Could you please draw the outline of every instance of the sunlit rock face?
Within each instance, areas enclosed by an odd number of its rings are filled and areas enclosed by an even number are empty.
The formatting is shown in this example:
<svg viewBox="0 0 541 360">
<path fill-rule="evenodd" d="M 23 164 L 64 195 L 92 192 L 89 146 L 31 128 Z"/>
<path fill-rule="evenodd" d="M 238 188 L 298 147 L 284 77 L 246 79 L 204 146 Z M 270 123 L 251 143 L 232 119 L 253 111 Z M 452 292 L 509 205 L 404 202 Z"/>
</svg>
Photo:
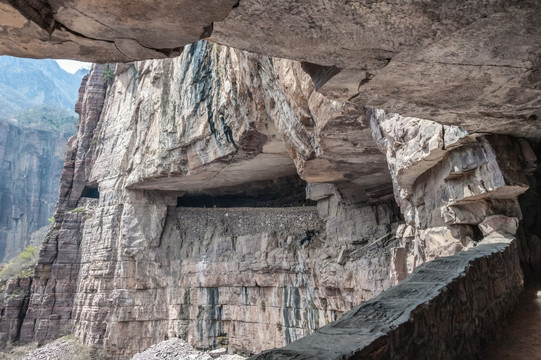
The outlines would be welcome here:
<svg viewBox="0 0 541 360">
<path fill-rule="evenodd" d="M 533 172 L 537 159 L 528 142 L 504 136 L 486 135 L 471 135 L 460 127 L 443 125 L 425 120 L 404 117 L 381 110 L 370 110 L 369 115 L 375 141 L 386 154 L 393 181 L 395 198 L 405 219 L 405 225 L 398 230 L 397 237 L 402 237 L 400 253 L 403 259 L 399 261 L 403 266 L 402 273 L 406 274 L 421 263 L 442 256 L 451 255 L 473 245 L 474 241 L 491 232 L 493 222 L 508 224 L 495 226 L 507 229 L 507 233 L 515 234 L 522 214 L 517 197 L 529 188 L 527 176 Z M 477 224 L 483 234 L 478 233 Z"/>
<path fill-rule="evenodd" d="M 82 117 L 77 137 L 69 142 L 55 223 L 42 248 L 29 308 L 20 331 L 20 340 L 44 343 L 70 330 L 85 343 L 105 349 L 112 357 L 122 359 L 167 337 L 180 336 L 201 349 L 225 345 L 247 354 L 289 343 L 334 320 L 356 304 L 392 287 L 391 265 L 394 236 L 401 214 L 390 198 L 391 180 L 382 155 L 371 140 L 363 109 L 325 99 L 313 91 L 308 76 L 301 71 L 300 65 L 201 42 L 185 50 L 182 56 L 174 60 L 148 61 L 114 66 L 96 65 L 82 84 L 77 110 Z M 362 180 L 361 171 L 368 171 L 361 161 L 347 154 L 351 151 L 373 160 L 374 178 Z M 307 188 L 301 177 L 310 181 L 332 181 L 336 183 L 314 183 Z M 310 163 L 325 160 L 328 166 L 316 167 Z M 384 189 L 380 198 L 369 188 Z M 340 129 L 351 134 L 339 138 Z"/>
<path fill-rule="evenodd" d="M 529 240 L 515 238 L 522 214 L 517 197 L 526 192 L 537 162 L 535 152 L 527 141 L 506 136 L 473 134 L 458 126 L 444 125 L 432 121 L 402 116 L 376 109 L 368 109 L 366 115 L 376 144 L 386 156 L 393 183 L 394 197 L 405 220 L 394 233 L 396 240 L 387 244 L 390 253 L 389 278 L 394 286 L 380 295 L 355 307 L 339 319 L 284 347 L 263 352 L 252 359 L 354 359 L 363 358 L 386 359 L 442 356 L 452 358 L 482 356 L 482 342 L 490 339 L 504 317 L 512 311 L 523 288 L 523 275 L 519 260 L 527 264 L 538 257 L 537 247 L 527 248 L 536 235 L 528 234 Z M 327 184 L 310 184 L 307 194 L 319 202 L 320 214 L 328 214 L 337 189 Z M 526 231 L 536 231 L 530 225 Z M 450 343 L 443 339 L 458 339 Z M 531 224 L 532 214 L 526 222 Z"/>
<path fill-rule="evenodd" d="M 521 216 L 515 197 L 527 189 L 525 175 L 536 162 L 528 143 L 506 137 L 480 136 L 458 127 L 333 101 L 316 92 L 299 63 L 256 55 L 202 41 L 186 48 L 179 58 L 112 65 L 95 65 L 82 84 L 76 109 L 82 117 L 78 135 L 69 142 L 54 225 L 41 250 L 28 311 L 20 329 L 20 340 L 44 343 L 70 330 L 85 343 L 103 349 L 114 358 L 123 359 L 167 337 L 182 337 L 200 349 L 227 346 L 245 354 L 291 343 L 334 320 L 356 304 L 368 300 L 401 281 L 422 263 L 468 249 L 481 239 L 475 226 L 482 223 L 486 230 L 513 227 Z"/>
<path fill-rule="evenodd" d="M 491 228 L 512 229 L 521 215 L 515 197 L 527 189 L 525 175 L 536 161 L 526 142 L 487 133 L 540 138 L 539 1 L 458 2 L 431 1 L 329 3 L 272 0 L 148 3 L 141 2 L 40 0 L 32 3 L 0 1 L 0 18 L 4 25 L 0 52 L 14 55 L 64 57 L 101 61 L 124 61 L 181 56 L 173 59 L 95 66 L 81 89 L 78 110 L 81 115 L 79 134 L 69 144 L 54 227 L 42 248 L 30 306 L 21 330 L 21 340 L 48 341 L 71 328 L 83 342 L 104 349 L 120 359 L 168 336 L 182 336 L 198 347 L 212 347 L 227 343 L 239 351 L 252 352 L 286 343 L 307 334 L 357 303 L 373 296 L 401 280 L 421 263 L 466 249 L 480 239 L 478 224 L 490 235 Z M 267 211 L 217 208 L 229 197 L 245 198 L 238 205 L 267 202 L 281 207 Z M 261 56 L 206 43 L 184 46 L 201 38 L 265 55 L 298 60 L 303 63 Z M 185 195 L 212 203 L 211 209 L 181 207 Z M 299 203 L 298 184 L 307 181 L 306 196 L 313 202 Z"/>
</svg>

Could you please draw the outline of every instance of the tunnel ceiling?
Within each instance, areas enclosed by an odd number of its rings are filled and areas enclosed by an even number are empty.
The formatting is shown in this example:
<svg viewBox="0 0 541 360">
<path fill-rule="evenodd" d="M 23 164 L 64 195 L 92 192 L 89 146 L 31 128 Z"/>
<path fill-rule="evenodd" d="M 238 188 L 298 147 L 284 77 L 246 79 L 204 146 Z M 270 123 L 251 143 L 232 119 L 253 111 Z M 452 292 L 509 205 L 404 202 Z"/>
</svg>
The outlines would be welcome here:
<svg viewBox="0 0 541 360">
<path fill-rule="evenodd" d="M 474 0 L 428 1 L 351 1 L 329 2 L 321 0 L 309 2 L 284 0 L 143 1 L 95 0 L 0 0 L 0 54 L 27 57 L 69 58 L 97 62 L 124 62 L 149 58 L 161 58 L 178 55 L 184 45 L 203 38 L 226 45 L 276 57 L 284 57 L 302 61 L 320 92 L 331 98 L 366 106 L 383 108 L 406 115 L 422 117 L 448 124 L 459 124 L 474 132 L 494 132 L 534 138 L 541 137 L 541 105 L 541 29 L 538 25 L 541 3 L 537 1 L 478 1 Z"/>
</svg>

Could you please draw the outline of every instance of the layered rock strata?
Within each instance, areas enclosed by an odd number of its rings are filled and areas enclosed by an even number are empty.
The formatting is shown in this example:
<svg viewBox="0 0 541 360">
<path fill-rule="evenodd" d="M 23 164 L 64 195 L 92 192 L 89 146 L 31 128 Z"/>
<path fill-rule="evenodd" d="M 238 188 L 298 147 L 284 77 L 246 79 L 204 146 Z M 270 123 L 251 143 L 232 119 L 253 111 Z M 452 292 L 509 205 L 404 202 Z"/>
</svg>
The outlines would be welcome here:
<svg viewBox="0 0 541 360">
<path fill-rule="evenodd" d="M 315 92 L 299 64 L 201 42 L 187 47 L 178 59 L 95 66 L 82 84 L 77 109 L 81 118 L 78 136 L 69 141 L 54 228 L 49 232 L 41 252 L 28 310 L 20 329 L 20 340 L 44 343 L 70 330 L 85 344 L 104 349 L 112 358 L 123 359 L 168 337 L 182 337 L 198 348 L 224 347 L 247 354 L 290 343 L 333 321 L 356 304 L 369 299 L 398 283 L 423 263 L 473 247 L 485 235 L 489 237 L 500 231 L 514 233 L 521 215 L 516 198 L 529 187 L 526 180 L 536 161 L 528 143 L 507 137 L 480 136 L 455 127 L 332 101 Z M 501 294 L 494 297 L 494 306 L 507 312 L 519 290 L 520 276 L 511 275 Z M 509 274 L 517 274 L 515 247 L 502 247 L 486 260 L 492 262 L 504 251 Z M 480 247 L 461 256 L 470 260 L 493 253 L 493 247 Z M 436 281 L 438 289 L 453 282 L 456 276 L 452 270 L 441 272 L 446 280 Z M 423 296 L 460 306 L 454 296 L 440 298 L 439 290 Z M 499 320 L 488 311 L 481 314 L 490 325 Z M 305 192 L 299 189 L 302 179 L 309 182 Z M 477 334 L 482 338 L 490 330 L 488 325 Z M 470 297 L 483 296 L 476 289 Z M 472 324 L 468 318 L 463 330 Z"/>
<path fill-rule="evenodd" d="M 22 128 L 13 123 L 6 121 L 0 121 L 0 164 L 1 168 L 0 185 L 0 261 L 6 262 L 24 249 L 30 242 L 31 234 L 40 228 L 49 224 L 48 218 L 54 213 L 54 207 L 58 197 L 58 190 L 60 175 L 62 171 L 62 154 L 69 135 L 64 133 L 57 133 L 50 131 Z"/>
<path fill-rule="evenodd" d="M 33 277 L 18 277 L 8 281 L 2 289 L 3 293 L 2 305 L 0 314 L 1 318 L 0 327 L 0 343 L 4 345 L 9 342 L 17 342 L 19 339 L 20 332 L 26 312 L 28 308 L 31 292 Z"/>
<path fill-rule="evenodd" d="M 393 180 L 395 198 L 404 216 L 405 224 L 398 230 L 397 237 L 401 238 L 396 261 L 402 264 L 401 274 L 409 273 L 419 264 L 441 256 L 451 255 L 474 244 L 480 237 L 475 227 L 487 221 L 491 216 L 498 215 L 514 218 L 514 236 L 522 215 L 517 197 L 529 188 L 527 177 L 537 160 L 529 144 L 509 137 L 470 135 L 460 127 L 443 125 L 426 120 L 404 117 L 394 114 L 388 114 L 381 110 L 370 110 L 369 114 L 374 138 L 386 155 Z"/>
<path fill-rule="evenodd" d="M 359 133 L 366 139 L 371 135 L 361 109 L 327 100 L 314 92 L 300 66 L 202 42 L 187 48 L 179 59 L 116 65 L 114 80 L 103 80 L 105 65 L 95 66 L 82 84 L 77 110 L 82 116 L 78 136 L 69 143 L 55 223 L 41 250 L 31 302 L 21 330 L 21 340 L 44 343 L 71 329 L 83 343 L 104 349 L 114 358 L 125 358 L 167 337 L 180 336 L 199 348 L 227 347 L 246 354 L 289 343 L 334 320 L 357 303 L 372 297 L 394 284 L 390 276 L 391 252 L 401 214 L 388 196 L 392 182 L 381 161 L 384 157 L 371 142 L 362 145 L 352 140 Z M 297 171 L 306 179 L 336 182 L 310 186 L 307 196 L 318 205 L 290 206 L 299 196 Z M 219 207 L 223 198 L 238 198 L 242 206 L 278 193 L 279 207 Z M 177 207 L 186 197 L 216 199 L 211 208 Z M 369 169 L 353 156 L 335 159 L 350 150 L 373 161 L 374 176 L 367 180 L 361 174 Z M 350 137 L 339 138 L 339 127 L 355 130 Z M 375 186 L 386 194 L 378 200 L 370 186 Z M 328 166 L 310 166 L 310 162 L 325 160 Z M 137 341 L 125 334 L 139 334 Z"/>
<path fill-rule="evenodd" d="M 20 338 L 24 343 L 36 339 L 40 344 L 52 340 L 70 331 L 69 320 L 72 312 L 73 298 L 77 289 L 77 279 L 81 254 L 79 246 L 82 238 L 82 229 L 86 218 L 85 209 L 91 209 L 98 201 L 81 197 L 86 185 L 91 163 L 91 149 L 96 144 L 92 142 L 93 134 L 102 110 L 106 87 L 103 77 L 105 66 L 97 64 L 83 80 L 75 110 L 80 114 L 80 122 L 77 135 L 68 141 L 64 167 L 61 178 L 59 197 L 56 208 L 54 224 L 43 242 L 35 272 L 35 279 L 29 307 L 21 329 Z"/>
<path fill-rule="evenodd" d="M 502 136 L 471 135 L 461 127 L 442 125 L 431 121 L 405 117 L 380 110 L 368 110 L 366 115 L 370 122 L 374 139 L 386 156 L 393 182 L 394 194 L 405 221 L 397 230 L 398 245 L 391 249 L 391 280 L 400 284 L 346 314 L 339 320 L 283 348 L 262 353 L 253 359 L 351 359 L 365 357 L 386 359 L 393 358 L 434 357 L 452 358 L 478 356 L 481 342 L 489 338 L 515 304 L 523 282 L 515 237 L 522 214 L 517 197 L 528 189 L 527 176 L 532 174 L 537 161 L 534 151 L 526 141 Z M 332 188 L 319 185 L 308 192 L 316 198 L 325 193 L 332 194 Z"/>
</svg>

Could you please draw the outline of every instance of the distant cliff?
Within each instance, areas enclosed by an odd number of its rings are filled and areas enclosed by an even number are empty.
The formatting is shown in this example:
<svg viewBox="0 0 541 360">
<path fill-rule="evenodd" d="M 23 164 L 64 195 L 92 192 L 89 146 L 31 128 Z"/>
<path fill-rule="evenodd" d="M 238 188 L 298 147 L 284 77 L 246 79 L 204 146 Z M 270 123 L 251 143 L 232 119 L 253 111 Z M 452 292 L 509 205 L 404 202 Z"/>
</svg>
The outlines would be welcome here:
<svg viewBox="0 0 541 360">
<path fill-rule="evenodd" d="M 31 129 L 17 126 L 7 121 L 0 121 L 0 162 L 1 166 L 0 187 L 0 261 L 5 262 L 22 250 L 29 243 L 31 233 L 49 223 L 47 219 L 52 216 L 58 193 L 59 182 L 62 169 L 64 148 L 70 134 L 61 132 Z"/>
<path fill-rule="evenodd" d="M 5 262 L 22 250 L 30 242 L 30 234 L 49 223 L 48 219 L 53 215 L 63 163 L 64 151 L 68 138 L 76 132 L 77 120 L 74 109 L 81 80 L 87 71 L 81 70 L 74 75 L 65 71 L 53 60 L 23 59 L 0 55 L 0 222 L 0 262 Z"/>
</svg>

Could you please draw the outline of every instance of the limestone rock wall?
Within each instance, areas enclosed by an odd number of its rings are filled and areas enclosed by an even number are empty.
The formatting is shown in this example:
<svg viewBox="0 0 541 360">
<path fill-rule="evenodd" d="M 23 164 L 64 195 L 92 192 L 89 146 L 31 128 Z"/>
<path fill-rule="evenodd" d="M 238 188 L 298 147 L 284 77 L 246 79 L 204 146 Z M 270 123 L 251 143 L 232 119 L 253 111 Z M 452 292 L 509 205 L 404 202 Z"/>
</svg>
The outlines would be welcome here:
<svg viewBox="0 0 541 360">
<path fill-rule="evenodd" d="M 41 343 L 52 340 L 70 331 L 70 321 L 74 297 L 76 292 L 80 258 L 79 246 L 82 238 L 82 230 L 86 216 L 84 209 L 94 207 L 96 200 L 80 199 L 86 185 L 92 159 L 90 151 L 95 144 L 92 140 L 95 128 L 101 113 L 106 90 L 106 85 L 103 78 L 104 65 L 95 65 L 89 74 L 83 79 L 76 108 L 81 117 L 77 136 L 72 137 L 68 142 L 55 216 L 55 222 L 43 242 L 36 268 L 30 304 L 21 329 L 20 340 L 26 342 L 35 340 Z"/>
<path fill-rule="evenodd" d="M 475 357 L 479 355 L 482 341 L 489 338 L 513 307 L 522 289 L 523 277 L 519 259 L 519 243 L 523 262 L 535 261 L 536 249 L 525 250 L 535 239 L 530 233 L 530 242 L 514 240 L 522 214 L 517 197 L 529 189 L 528 178 L 536 168 L 537 157 L 527 141 L 503 136 L 471 134 L 459 127 L 443 125 L 430 121 L 387 113 L 383 110 L 369 109 L 366 114 L 376 144 L 386 156 L 393 183 L 394 196 L 405 221 L 396 231 L 397 242 L 389 243 L 391 255 L 390 277 L 393 284 L 400 283 L 379 296 L 358 306 L 338 320 L 285 347 L 255 355 L 253 359 L 282 359 L 431 358 Z M 340 195 L 338 189 L 328 184 L 310 184 L 308 195 L 317 200 L 321 214 L 337 214 L 335 204 Z M 527 233 L 533 231 L 532 220 L 528 219 Z M 533 257 L 526 261 L 524 253 Z"/>
<path fill-rule="evenodd" d="M 539 121 L 541 114 L 539 77 L 541 34 L 537 21 L 541 6 L 538 0 L 454 1 L 363 1 L 332 3 L 325 1 L 278 0 L 208 1 L 184 0 L 156 5 L 142 0 L 130 2 L 118 0 L 35 0 L 31 2 L 2 0 L 0 7 L 0 19 L 5 28 L 0 40 L 0 53 L 21 56 L 72 58 L 89 61 L 129 61 L 177 56 L 186 45 L 206 37 L 217 43 L 266 55 L 303 61 L 319 91 L 330 98 L 454 125 L 462 125 L 470 131 L 499 133 L 533 138 L 541 136 Z"/>
<path fill-rule="evenodd" d="M 451 255 L 473 245 L 480 238 L 474 227 L 495 214 L 516 218 L 514 234 L 522 215 L 517 197 L 529 188 L 527 176 L 536 160 L 529 143 L 502 136 L 488 136 L 470 135 L 460 127 L 442 125 L 426 120 L 404 117 L 394 114 L 387 114 L 381 110 L 369 110 L 374 139 L 386 154 L 393 181 L 395 198 L 404 216 L 405 224 L 398 230 L 397 237 L 402 238 L 400 247 L 395 250 L 401 254 L 401 273 L 409 273 L 420 264 L 441 256 Z"/>
<path fill-rule="evenodd" d="M 240 352 L 251 353 L 291 342 L 334 320 L 357 303 L 372 297 L 394 284 L 390 274 L 391 252 L 401 215 L 391 200 L 368 204 L 366 194 L 354 180 L 360 176 L 356 170 L 340 178 L 339 185 L 316 185 L 309 196 L 318 206 L 266 208 L 176 208 L 177 198 L 186 194 L 206 196 L 252 196 L 299 190 L 290 180 L 298 171 L 305 177 L 313 176 L 305 167 L 315 155 L 345 153 L 356 146 L 345 139 L 336 140 L 340 126 L 367 134 L 361 109 L 319 98 L 320 105 L 310 108 L 309 99 L 318 98 L 299 66 L 291 63 L 291 70 L 283 62 L 202 42 L 187 48 L 179 59 L 116 65 L 114 79 L 104 80 L 105 65 L 96 65 L 82 84 L 77 110 L 81 116 L 79 134 L 69 142 L 54 227 L 41 250 L 30 306 L 21 329 L 21 340 L 43 343 L 71 330 L 86 344 L 105 349 L 113 358 L 122 359 L 167 337 L 180 336 L 201 349 L 226 345 Z M 315 121 L 323 122 L 327 108 L 334 131 L 328 136 L 315 132 Z M 338 168 L 322 167 L 321 180 L 328 180 L 333 171 L 354 168 L 347 158 Z M 99 198 L 86 198 L 90 188 Z"/>
<path fill-rule="evenodd" d="M 122 358 L 167 337 L 183 337 L 200 349 L 227 346 L 233 350 L 248 353 L 289 343 L 336 319 L 349 308 L 390 286 L 388 271 L 389 257 L 385 249 L 374 249 L 341 262 L 340 257 L 341 247 L 327 239 L 323 222 L 314 208 L 257 208 L 197 209 L 169 207 L 149 221 L 152 225 L 163 221 L 163 229 L 158 225 L 156 237 L 142 236 L 135 231 L 145 225 L 133 212 L 129 221 L 125 212 L 122 221 L 122 242 L 118 245 L 116 259 L 101 261 L 107 248 L 97 246 L 95 237 L 83 236 L 80 280 L 73 310 L 75 334 L 89 344 L 102 345 L 113 357 Z M 94 233 L 100 219 L 95 216 L 90 232 Z M 145 212 L 156 214 L 156 205 L 148 205 Z M 124 334 L 139 334 L 136 342 Z M 306 233 L 314 231 L 318 234 L 308 240 Z"/>
<path fill-rule="evenodd" d="M 8 342 L 14 342 L 19 341 L 20 331 L 29 303 L 31 293 L 32 277 L 18 277 L 13 279 L 8 280 L 1 289 L 2 293 L 2 306 L 0 309 L 1 322 L 0 320 L 0 342 L 3 346 Z"/>
<path fill-rule="evenodd" d="M 0 121 L 0 164 L 1 168 L 0 185 L 0 261 L 5 262 L 19 253 L 29 244 L 32 233 L 40 228 L 49 224 L 48 218 L 54 214 L 54 207 L 57 200 L 60 175 L 62 170 L 62 155 L 68 135 L 63 133 L 55 133 L 50 131 L 22 128 L 8 121 Z"/>
<path fill-rule="evenodd" d="M 525 175 L 536 159 L 529 157 L 528 144 L 505 137 L 474 136 L 460 128 L 387 113 L 332 101 L 316 93 L 298 64 L 259 56 L 203 42 L 186 47 L 180 58 L 113 65 L 96 65 L 82 83 L 77 110 L 82 118 L 78 135 L 69 142 L 54 225 L 41 251 L 29 307 L 20 332 L 21 340 L 44 343 L 70 330 L 87 345 L 105 349 L 112 358 L 123 359 L 167 337 L 183 337 L 199 349 L 226 346 L 238 352 L 253 353 L 297 340 L 335 319 L 356 304 L 369 299 L 392 287 L 423 263 L 467 249 L 482 239 L 476 225 L 486 234 L 503 229 L 512 235 L 516 230 L 520 213 L 516 197 L 528 188 Z M 223 196 L 263 198 L 281 191 L 285 199 L 298 197 L 297 174 L 309 182 L 305 195 L 317 206 L 266 208 L 227 207 L 192 208 L 176 207 L 183 195 L 211 198 Z M 510 304 L 516 291 L 509 292 Z"/>
<path fill-rule="evenodd" d="M 519 244 L 521 263 L 522 261 L 525 273 L 530 273 L 536 276 L 541 270 L 541 214 L 539 210 L 541 189 L 541 174 L 539 164 L 534 164 L 531 167 L 533 173 L 528 178 L 530 186 L 527 192 L 521 195 L 519 199 L 523 217 L 517 234 L 520 240 Z M 533 156 L 541 157 L 539 143 L 534 148 Z"/>
</svg>

